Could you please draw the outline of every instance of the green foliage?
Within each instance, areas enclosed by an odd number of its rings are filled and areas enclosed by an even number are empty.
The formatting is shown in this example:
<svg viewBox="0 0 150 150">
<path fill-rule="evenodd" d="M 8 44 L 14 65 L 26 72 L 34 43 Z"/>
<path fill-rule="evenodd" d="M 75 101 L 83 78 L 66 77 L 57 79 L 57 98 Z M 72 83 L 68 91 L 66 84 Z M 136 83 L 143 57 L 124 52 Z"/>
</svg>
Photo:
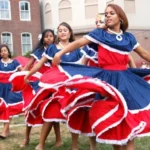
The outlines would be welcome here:
<svg viewBox="0 0 150 150">
<path fill-rule="evenodd" d="M 41 129 L 41 127 L 36 127 L 32 128 L 32 131 L 30 137 L 30 144 L 26 146 L 28 147 L 22 148 L 20 148 L 20 144 L 23 142 L 25 134 L 25 125 L 21 126 L 13 127 L 9 127 L 11 132 L 10 137 L 4 140 L 0 140 L 0 150 L 34 150 L 37 145 L 38 145 L 39 141 L 39 137 Z M 53 147 L 55 143 L 55 137 L 54 130 L 52 130 L 48 137 L 46 141 L 45 148 L 44 150 L 71 150 L 71 135 L 66 126 L 66 124 L 62 124 L 60 125 L 61 129 L 61 133 L 63 144 L 63 146 L 56 148 Z M 135 150 L 150 150 L 150 139 L 149 137 L 145 137 L 143 138 L 136 138 L 135 141 Z M 82 136 L 80 136 L 78 142 L 79 140 L 79 150 L 89 150 L 89 141 L 88 137 Z M 113 150 L 112 146 L 110 145 L 103 144 L 97 143 L 97 147 L 96 150 Z M 23 124 L 25 119 L 24 116 L 22 116 L 18 118 L 13 118 L 11 122 L 11 125 Z M 0 123 L 1 131 L 3 128 L 3 123 Z"/>
<path fill-rule="evenodd" d="M 25 55 L 22 56 L 26 57 L 30 57 L 30 55 L 32 51 L 28 51 Z"/>
<path fill-rule="evenodd" d="M 12 59 L 13 58 L 15 58 L 17 56 L 15 52 L 11 52 Z"/>
</svg>

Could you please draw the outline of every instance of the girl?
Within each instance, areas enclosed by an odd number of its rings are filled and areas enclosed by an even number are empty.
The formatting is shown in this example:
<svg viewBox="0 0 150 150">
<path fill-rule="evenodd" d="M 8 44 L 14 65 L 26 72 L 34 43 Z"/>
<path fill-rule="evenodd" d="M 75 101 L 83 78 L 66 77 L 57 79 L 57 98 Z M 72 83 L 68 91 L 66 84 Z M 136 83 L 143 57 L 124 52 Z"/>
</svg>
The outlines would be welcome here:
<svg viewBox="0 0 150 150">
<path fill-rule="evenodd" d="M 41 38 L 38 44 L 35 49 L 30 55 L 29 61 L 23 69 L 25 71 L 30 70 L 31 68 L 34 64 L 39 62 L 42 57 L 43 54 L 47 48 L 50 44 L 54 43 L 55 39 L 55 36 L 53 30 L 49 29 L 43 30 Z M 34 119 L 30 113 L 28 113 L 26 121 L 27 125 L 26 126 L 25 138 L 23 143 L 19 146 L 23 148 L 24 147 L 28 144 L 29 144 L 30 138 L 30 134 L 32 126 L 38 125 L 43 123 L 42 119 L 43 118 L 39 117 L 35 119 Z M 60 142 L 61 144 L 61 140 L 59 128 L 57 124 L 54 124 L 54 128 L 56 137 L 56 144 L 57 146 Z M 40 69 L 39 72 L 42 73 L 46 72 L 49 69 L 50 65 L 49 63 L 45 63 Z M 35 82 L 34 85 L 34 89 L 38 89 L 37 84 L 37 82 Z"/>
<path fill-rule="evenodd" d="M 58 44 L 54 45 L 54 44 L 49 46 L 45 52 L 45 53 L 42 58 L 37 65 L 34 66 L 31 70 L 25 77 L 25 81 L 27 81 L 27 77 L 28 78 L 33 74 L 39 69 L 40 69 L 43 64 L 48 61 L 50 61 L 51 62 L 54 56 L 57 52 L 61 51 L 61 49 L 65 48 L 67 45 L 75 40 L 73 32 L 71 28 L 67 23 L 63 22 L 58 26 Z M 65 121 L 65 119 L 60 113 L 60 117 L 59 119 L 55 121 L 55 117 L 53 120 L 50 115 L 49 118 L 45 119 L 43 116 L 45 122 L 44 123 L 42 127 L 42 131 L 41 132 L 39 146 L 38 144 L 37 149 L 41 150 L 45 149 L 44 148 L 45 141 L 49 133 L 54 122 L 59 122 Z M 82 54 L 80 51 L 80 49 L 78 49 L 73 52 L 74 53 L 69 53 L 63 56 L 61 60 L 61 61 L 65 62 L 74 63 L 82 63 Z M 48 103 L 50 106 L 49 101 L 45 101 L 42 105 L 43 108 L 44 106 L 44 111 L 47 112 L 49 112 Z M 49 76 L 48 72 L 44 74 L 45 78 L 46 78 Z M 51 113 L 47 113 L 51 115 L 57 111 L 53 112 L 50 109 Z M 55 145 L 57 147 L 61 145 L 61 141 L 59 144 Z M 60 125 L 58 123 L 56 124 Z M 45 107 L 46 105 L 46 109 Z"/>
<path fill-rule="evenodd" d="M 0 64 L 0 121 L 4 123 L 4 127 L 2 132 L 0 136 L 0 138 L 4 139 L 8 137 L 10 135 L 10 131 L 9 126 L 10 118 L 16 115 L 22 114 L 23 113 L 22 108 L 23 110 L 23 104 L 22 97 L 21 93 L 17 93 L 11 92 L 11 84 L 8 80 L 11 74 L 15 73 L 14 72 L 22 70 L 21 65 L 14 59 L 13 61 L 11 58 L 11 53 L 7 45 L 1 45 L 0 48 L 0 57 L 1 55 Z"/>
<path fill-rule="evenodd" d="M 97 14 L 95 21 L 96 28 L 106 28 L 105 23 L 105 16 L 104 15 L 99 13 L 100 14 Z"/>
<path fill-rule="evenodd" d="M 115 150 L 121 149 L 128 150 L 134 150 L 134 142 L 133 138 L 139 136 L 143 136 L 149 133 L 150 129 L 149 127 L 150 123 L 148 118 L 150 117 L 150 112 L 149 108 L 150 100 L 150 85 L 141 78 L 136 75 L 132 71 L 127 69 L 128 57 L 129 53 L 133 50 L 138 54 L 144 59 L 150 62 L 150 53 L 142 48 L 137 42 L 134 36 L 130 33 L 126 32 L 128 25 L 128 21 L 126 16 L 123 10 L 117 5 L 113 4 L 109 4 L 106 8 L 105 13 L 105 20 L 107 28 L 106 30 L 102 29 L 97 29 L 89 33 L 89 35 L 76 41 L 72 43 L 56 54 L 52 62 L 55 65 L 59 64 L 62 56 L 66 53 L 70 52 L 79 47 L 89 44 L 93 42 L 98 44 L 98 48 L 99 68 L 95 68 L 79 66 L 72 65 L 68 70 L 66 65 L 63 66 L 63 70 L 69 74 L 73 75 L 80 74 L 84 76 L 88 76 L 95 77 L 92 79 L 90 78 L 84 78 L 84 80 L 79 80 L 73 81 L 65 85 L 72 87 L 86 90 L 97 91 L 96 88 L 104 79 L 103 87 L 109 83 L 110 88 L 115 93 L 108 94 L 104 92 L 109 89 L 106 88 L 100 92 L 102 95 L 99 101 L 95 101 L 92 105 L 90 112 L 90 117 L 92 129 L 95 131 L 96 137 L 96 141 L 104 143 L 112 144 Z M 113 95 L 117 92 L 118 96 L 114 98 Z M 100 78 L 102 80 L 94 79 L 94 78 Z M 123 134 L 122 132 L 123 130 L 127 131 Z M 59 74 L 57 72 L 57 79 Z M 82 86 L 84 82 L 86 85 Z M 83 68 L 78 70 L 77 68 Z M 86 74 L 84 71 L 86 68 Z M 148 69 L 147 73 L 150 72 Z M 89 87 L 88 85 L 93 84 Z"/>
</svg>

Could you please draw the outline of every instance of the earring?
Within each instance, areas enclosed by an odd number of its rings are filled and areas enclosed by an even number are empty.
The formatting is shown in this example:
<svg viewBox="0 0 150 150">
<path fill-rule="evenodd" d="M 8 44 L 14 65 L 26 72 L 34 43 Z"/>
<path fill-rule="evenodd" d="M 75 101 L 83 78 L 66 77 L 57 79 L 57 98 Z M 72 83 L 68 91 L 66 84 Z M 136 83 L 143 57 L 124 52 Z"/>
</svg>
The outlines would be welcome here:
<svg viewBox="0 0 150 150">
<path fill-rule="evenodd" d="M 120 23 L 123 24 L 123 20 L 120 20 Z"/>
</svg>

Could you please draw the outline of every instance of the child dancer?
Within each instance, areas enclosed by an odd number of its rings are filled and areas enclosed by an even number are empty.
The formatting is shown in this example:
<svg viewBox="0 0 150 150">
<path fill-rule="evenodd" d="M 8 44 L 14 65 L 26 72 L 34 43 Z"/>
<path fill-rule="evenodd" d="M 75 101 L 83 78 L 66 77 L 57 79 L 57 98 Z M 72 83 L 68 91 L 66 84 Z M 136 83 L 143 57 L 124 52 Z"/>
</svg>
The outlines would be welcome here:
<svg viewBox="0 0 150 150">
<path fill-rule="evenodd" d="M 50 62 L 53 59 L 54 55 L 69 44 L 75 40 L 73 32 L 71 28 L 67 23 L 63 22 L 58 27 L 58 44 L 54 45 L 50 45 L 46 51 L 42 58 L 37 65 L 34 66 L 29 73 L 25 76 L 25 80 L 37 71 L 43 64 L 49 60 Z M 40 137 L 40 142 L 36 149 L 41 150 L 45 149 L 44 148 L 45 141 L 49 133 L 54 122 L 58 122 L 65 121 L 64 117 L 62 116 L 63 117 L 59 120 L 55 121 L 48 120 L 48 119 L 43 121 L 45 121 L 43 125 Z M 72 53 L 69 53 L 65 55 L 62 59 L 63 62 L 78 63 L 82 63 L 82 54 L 78 48 L 77 50 Z M 57 147 L 61 145 L 61 143 L 57 144 L 59 145 L 54 145 L 57 146 Z M 45 109 L 45 111 L 50 111 L 52 110 Z M 46 106 L 48 102 L 44 104 Z M 48 113 L 51 114 L 53 113 Z"/>
<path fill-rule="evenodd" d="M 4 127 L 2 132 L 0 136 L 1 139 L 5 139 L 6 138 L 10 135 L 10 131 L 9 126 L 10 118 L 16 115 L 22 114 L 23 113 L 22 108 L 23 110 L 23 104 L 22 97 L 21 93 L 17 93 L 11 92 L 11 84 L 8 80 L 11 74 L 15 73 L 13 72 L 21 71 L 22 69 L 20 64 L 14 59 L 13 61 L 11 58 L 11 53 L 7 45 L 1 45 L 0 48 L 0 57 L 1 55 L 0 64 L 0 122 L 2 122 L 4 123 Z"/>
<path fill-rule="evenodd" d="M 23 69 L 25 71 L 30 70 L 33 66 L 34 64 L 39 62 L 42 57 L 43 54 L 49 45 L 54 43 L 55 39 L 54 31 L 50 29 L 47 29 L 42 32 L 41 40 L 40 38 L 40 40 L 34 51 L 30 54 L 30 56 L 29 60 L 27 64 Z M 30 139 L 30 135 L 32 126 L 38 125 L 43 123 L 43 121 L 41 117 L 39 115 L 39 117 L 34 119 L 30 113 L 28 113 L 26 121 L 27 125 L 26 126 L 25 138 L 23 142 L 23 143 L 19 146 L 23 148 L 24 147 L 28 144 L 29 144 Z M 61 142 L 60 132 L 59 125 L 55 123 L 54 124 L 54 128 L 56 137 L 56 141 L 55 145 L 59 145 Z M 49 63 L 45 63 L 40 69 L 39 72 L 42 73 L 46 72 L 50 67 L 50 65 Z M 34 84 L 34 88 L 37 86 L 36 83 Z"/>
</svg>

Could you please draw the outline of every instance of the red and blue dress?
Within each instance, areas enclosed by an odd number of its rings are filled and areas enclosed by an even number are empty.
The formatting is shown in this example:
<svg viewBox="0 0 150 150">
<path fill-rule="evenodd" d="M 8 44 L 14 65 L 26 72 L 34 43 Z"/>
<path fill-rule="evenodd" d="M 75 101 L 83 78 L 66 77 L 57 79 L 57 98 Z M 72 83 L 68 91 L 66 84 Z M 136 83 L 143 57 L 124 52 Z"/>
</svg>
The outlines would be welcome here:
<svg viewBox="0 0 150 150">
<path fill-rule="evenodd" d="M 102 143 L 123 145 L 134 138 L 149 135 L 150 129 L 150 85 L 142 78 L 150 73 L 150 70 L 128 69 L 127 66 L 129 59 L 127 55 L 139 45 L 133 35 L 127 32 L 121 35 L 122 40 L 118 41 L 115 34 L 111 34 L 102 29 L 96 29 L 88 34 L 85 38 L 98 45 L 98 67 L 93 67 L 66 63 L 62 63 L 57 67 L 50 70 L 47 74 L 43 74 L 40 80 L 40 85 L 43 86 L 43 90 L 36 97 L 33 104 L 29 109 L 33 109 L 39 97 L 41 98 L 45 93 L 52 95 L 49 99 L 47 105 L 41 108 L 42 116 L 46 121 L 61 120 L 60 111 L 67 121 L 67 124 L 70 130 L 75 133 L 82 133 L 91 136 L 96 135 L 96 140 Z M 51 109 L 56 107 L 58 109 Z"/>
<path fill-rule="evenodd" d="M 36 90 L 32 90 L 34 86 L 34 82 L 30 82 L 30 85 L 26 86 L 26 84 L 21 84 L 23 85 L 18 84 L 19 82 L 23 82 L 24 77 L 25 73 L 23 74 L 15 74 L 11 77 L 10 81 L 11 80 L 13 84 L 13 89 L 14 91 L 18 91 L 20 89 L 26 88 L 25 89 L 23 93 L 24 100 L 25 102 L 24 106 L 24 110 L 30 110 L 27 112 L 30 112 L 34 118 L 36 118 L 40 115 L 39 110 L 41 113 L 41 107 L 45 107 L 49 101 L 49 97 L 50 99 L 52 95 L 51 94 L 48 89 L 48 92 L 44 91 L 47 89 L 40 87 L 42 88 L 36 88 Z M 80 63 L 83 55 L 80 50 L 81 49 L 78 49 L 71 53 L 69 53 L 67 54 L 62 57 L 62 62 L 75 63 Z M 51 62 L 54 56 L 60 49 L 59 49 L 55 46 L 57 45 L 51 44 L 44 53 L 43 56 L 45 56 L 48 60 L 48 61 L 51 65 Z M 38 78 L 38 74 L 36 74 L 32 76 L 28 79 L 31 81 L 37 78 Z M 50 66 L 49 70 L 45 71 L 44 76 L 49 76 L 49 72 L 51 72 L 51 68 Z M 62 96 L 57 93 L 58 97 L 60 97 Z M 31 120 L 34 120 L 33 117 Z M 30 120 L 30 125 L 31 125 L 31 121 Z M 52 94 L 54 91 L 53 89 Z M 63 122 L 65 120 L 64 118 Z M 62 94 L 61 92 L 60 94 Z M 27 119 L 29 120 L 31 119 Z M 62 117 L 62 114 L 61 115 Z"/>
<path fill-rule="evenodd" d="M 38 86 L 39 80 L 40 76 L 41 78 L 42 73 L 46 72 L 50 67 L 50 63 L 48 62 L 46 63 L 44 63 L 44 64 L 36 74 L 32 77 L 31 78 L 31 82 L 29 84 L 25 84 L 23 78 L 28 72 L 29 71 L 25 71 L 19 72 L 13 75 L 13 76 L 17 77 L 17 79 L 14 87 L 14 83 L 12 88 L 13 90 L 14 91 L 22 91 L 23 95 L 24 103 L 24 111 L 27 105 L 31 102 L 30 101 L 34 96 L 36 92 L 40 87 Z M 41 116 L 35 117 L 32 112 L 33 111 L 26 111 L 26 117 L 25 121 L 28 126 L 37 126 L 43 124 L 43 120 L 42 120 Z M 42 56 L 45 51 L 46 50 L 42 47 L 33 51 L 30 55 L 30 56 L 34 57 L 35 61 L 35 63 L 34 64 L 38 63 Z M 11 81 L 11 78 L 10 79 Z"/>
<path fill-rule="evenodd" d="M 0 122 L 9 122 L 10 118 L 11 117 L 22 114 L 23 112 L 23 106 L 22 93 L 20 92 L 16 93 L 11 91 L 12 86 L 10 82 L 9 83 L 9 78 L 13 73 L 17 72 L 19 67 L 22 66 L 17 62 L 19 61 L 14 60 L 10 63 L 4 64 L 0 59 Z"/>
</svg>

